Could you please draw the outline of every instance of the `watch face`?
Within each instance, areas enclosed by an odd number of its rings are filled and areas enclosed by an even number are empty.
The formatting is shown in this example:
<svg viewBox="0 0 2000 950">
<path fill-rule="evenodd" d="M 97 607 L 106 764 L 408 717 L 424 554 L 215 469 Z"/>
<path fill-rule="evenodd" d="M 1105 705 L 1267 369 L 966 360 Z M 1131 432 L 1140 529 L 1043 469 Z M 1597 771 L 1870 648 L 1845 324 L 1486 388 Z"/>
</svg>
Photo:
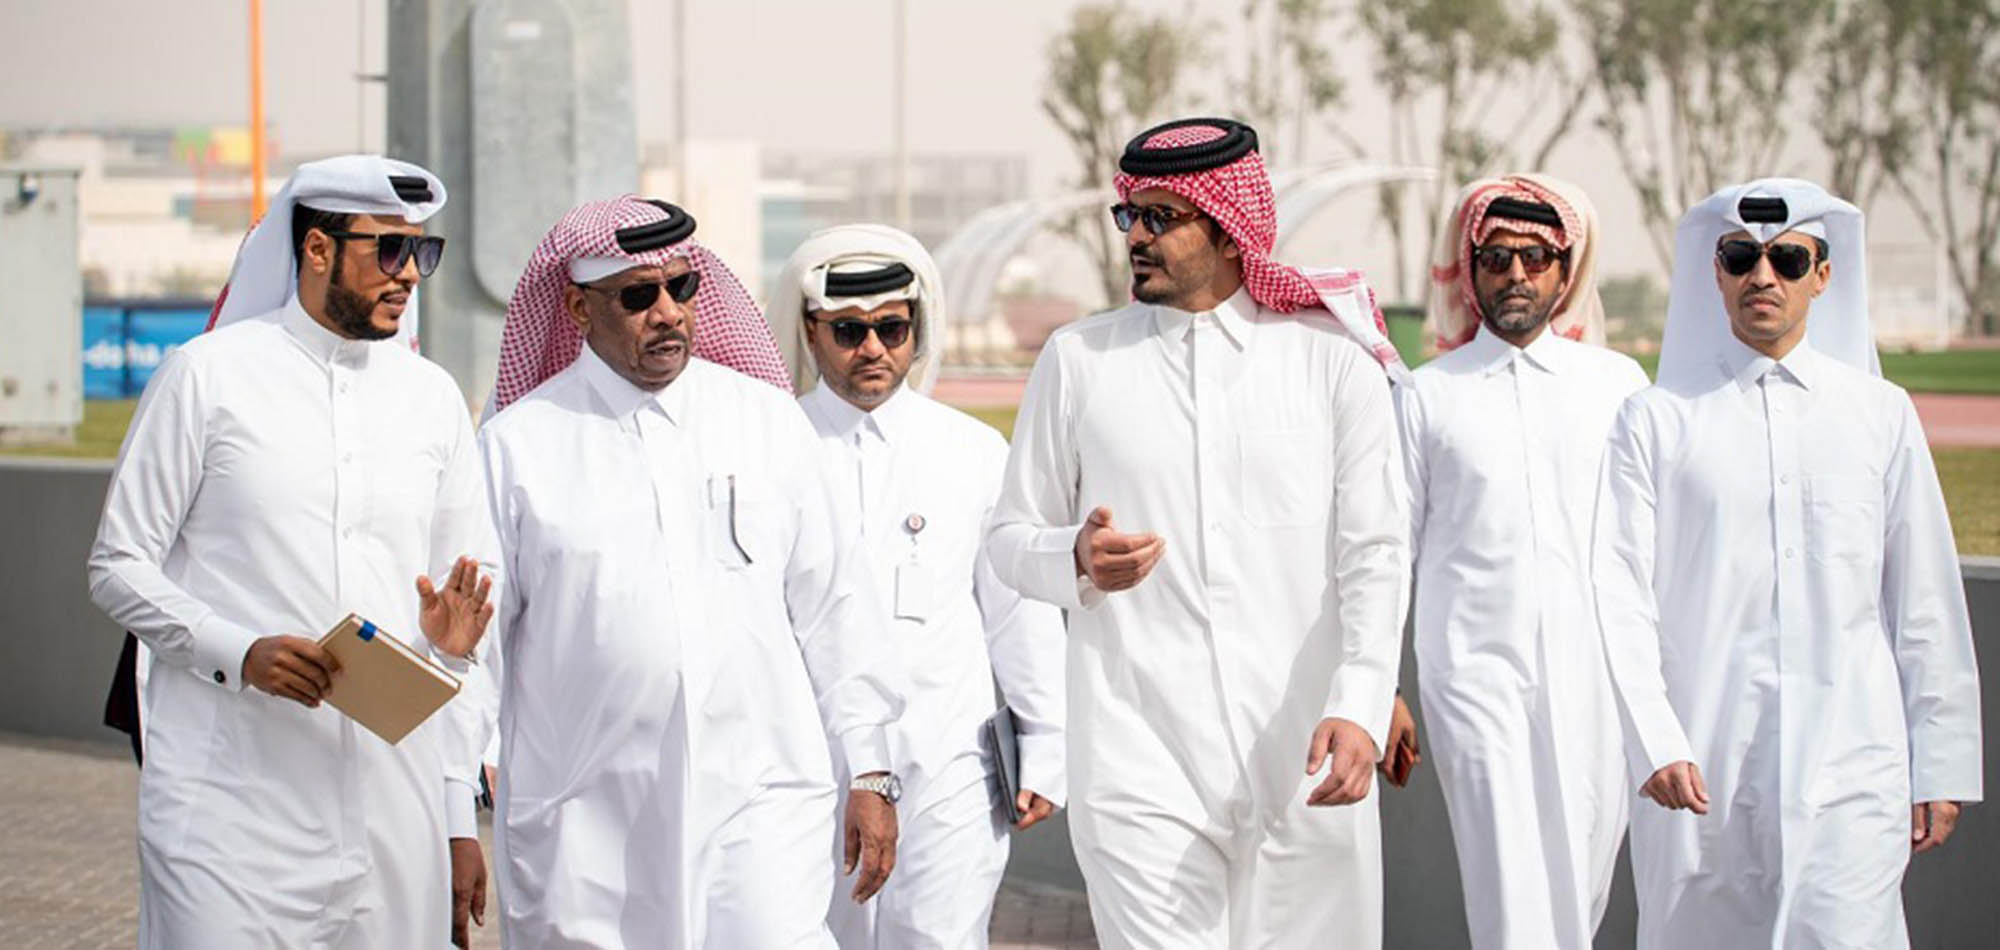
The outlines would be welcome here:
<svg viewBox="0 0 2000 950">
<path fill-rule="evenodd" d="M 896 803 L 900 800 L 902 793 L 902 786 L 898 777 L 892 774 L 886 777 L 885 788 L 886 796 L 892 804 Z"/>
</svg>

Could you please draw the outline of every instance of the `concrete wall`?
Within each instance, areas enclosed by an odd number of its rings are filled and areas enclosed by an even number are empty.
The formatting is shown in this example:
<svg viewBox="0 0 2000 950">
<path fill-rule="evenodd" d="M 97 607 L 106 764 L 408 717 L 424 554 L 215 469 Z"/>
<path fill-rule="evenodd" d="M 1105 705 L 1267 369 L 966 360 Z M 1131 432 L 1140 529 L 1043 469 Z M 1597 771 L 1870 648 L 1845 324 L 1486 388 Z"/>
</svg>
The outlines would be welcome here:
<svg viewBox="0 0 2000 950">
<path fill-rule="evenodd" d="M 122 633 L 89 603 L 83 567 L 105 491 L 109 464 L 0 460 L 0 623 L 0 731 L 119 743 L 123 738 L 97 724 Z M 1406 790 L 1386 789 L 1382 797 L 1388 947 L 1397 948 L 1463 947 L 1468 943 L 1450 834 L 1434 767 L 1426 763 Z M 1991 898 L 1991 875 L 2000 863 L 2000 825 L 1985 806 L 1968 809 L 1954 838 L 1944 849 L 1915 859 L 1906 880 L 1905 895 L 1915 950 L 1986 946 L 2000 929 L 2000 902 Z M 1059 820 L 1017 837 L 1009 876 L 1045 886 L 1081 888 L 1065 825 Z M 1971 559 L 1964 570 L 1976 637 L 1983 657 L 2000 656 L 2000 559 Z M 1596 945 L 1600 948 L 1631 948 L 1635 917 L 1629 874 L 1621 863 L 1620 877 Z M 1993 741 L 1992 714 L 2000 708 L 2000 674 L 1990 673 L 1981 682 L 1989 747 Z M 1412 660 L 1406 651 L 1402 683 L 1422 725 Z M 2000 755 L 1985 759 L 1987 789 L 2000 789 Z"/>
</svg>

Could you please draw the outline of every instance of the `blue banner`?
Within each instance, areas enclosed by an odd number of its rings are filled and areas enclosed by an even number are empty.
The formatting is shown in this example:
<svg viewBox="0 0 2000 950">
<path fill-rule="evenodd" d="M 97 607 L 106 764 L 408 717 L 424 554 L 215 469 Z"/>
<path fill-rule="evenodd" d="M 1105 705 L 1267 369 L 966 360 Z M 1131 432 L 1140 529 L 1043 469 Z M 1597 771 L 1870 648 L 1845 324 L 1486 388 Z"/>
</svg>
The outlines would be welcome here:
<svg viewBox="0 0 2000 950">
<path fill-rule="evenodd" d="M 89 399 L 127 399 L 139 396 L 166 354 L 203 331 L 209 314 L 206 307 L 127 306 L 113 304 L 84 307 L 82 350 L 85 397 Z"/>
</svg>

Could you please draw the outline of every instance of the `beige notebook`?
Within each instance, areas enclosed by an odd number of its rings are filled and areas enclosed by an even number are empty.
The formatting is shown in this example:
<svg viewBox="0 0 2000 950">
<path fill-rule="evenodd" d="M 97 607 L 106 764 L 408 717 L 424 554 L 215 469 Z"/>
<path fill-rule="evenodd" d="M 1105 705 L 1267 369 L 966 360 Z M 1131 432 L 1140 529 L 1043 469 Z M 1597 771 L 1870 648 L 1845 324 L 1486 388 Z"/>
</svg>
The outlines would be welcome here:
<svg viewBox="0 0 2000 950">
<path fill-rule="evenodd" d="M 319 641 L 342 666 L 324 700 L 393 746 L 455 696 L 461 687 L 459 679 L 425 656 L 359 616 L 350 614 Z"/>
</svg>

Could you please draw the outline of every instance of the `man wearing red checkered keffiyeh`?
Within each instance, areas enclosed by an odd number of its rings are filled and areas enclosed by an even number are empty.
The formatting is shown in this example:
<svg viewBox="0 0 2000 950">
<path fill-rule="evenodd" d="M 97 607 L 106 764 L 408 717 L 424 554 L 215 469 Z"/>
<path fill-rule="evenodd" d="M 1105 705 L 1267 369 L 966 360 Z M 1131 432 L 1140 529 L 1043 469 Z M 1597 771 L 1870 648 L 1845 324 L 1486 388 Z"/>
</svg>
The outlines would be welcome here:
<svg viewBox="0 0 2000 950">
<path fill-rule="evenodd" d="M 790 391 L 789 373 L 758 307 L 727 266 L 708 249 L 691 239 L 696 223 L 685 211 L 665 202 L 630 196 L 583 204 L 566 215 L 537 246 L 509 302 L 493 399 L 496 412 L 570 365 L 580 351 L 584 336 L 564 304 L 568 288 L 596 284 L 637 267 L 668 268 L 677 259 L 699 275 L 693 299 L 693 355 Z"/>
<path fill-rule="evenodd" d="M 907 676 L 852 524 L 821 476 L 819 438 L 789 392 L 789 376 L 763 318 L 727 269 L 690 239 L 695 222 L 674 205 L 629 197 L 576 208 L 538 248 L 510 303 L 493 415 L 478 433 L 491 509 L 503 553 L 501 757 L 505 772 L 495 809 L 508 946 L 830 947 L 825 914 L 836 890 L 827 847 L 845 834 L 856 880 L 840 891 L 865 901 L 885 883 L 896 856 L 900 760 L 886 733 L 903 708 Z M 851 786 L 843 824 L 836 813 L 839 785 Z"/>
<path fill-rule="evenodd" d="M 1403 373 L 1364 281 L 1354 271 L 1307 271 L 1273 261 L 1274 201 L 1252 129 L 1227 119 L 1172 122 L 1135 137 L 1120 160 L 1114 221 L 1127 233 L 1135 302 L 1058 330 L 1042 349 L 1026 391 L 986 547 L 995 570 L 1010 587 L 1070 610 L 1071 829 L 1099 937 L 1108 946 L 1375 946 L 1381 939 L 1380 829 L 1371 777 L 1389 736 L 1399 655 L 1407 528 L 1389 384 Z"/>
<path fill-rule="evenodd" d="M 1595 214 L 1578 188 L 1543 176 L 1512 175 L 1473 182 L 1462 191 L 1442 229 L 1433 260 L 1430 328 L 1441 351 L 1396 392 L 1414 540 L 1413 639 L 1426 724 L 1450 818 L 1473 947 L 1588 950 L 1606 903 L 1631 797 L 1621 729 L 1587 569 L 1592 559 L 1590 514 L 1610 430 L 1621 405 L 1648 382 L 1637 362 L 1602 346 L 1602 313 L 1593 279 Z"/>
</svg>

